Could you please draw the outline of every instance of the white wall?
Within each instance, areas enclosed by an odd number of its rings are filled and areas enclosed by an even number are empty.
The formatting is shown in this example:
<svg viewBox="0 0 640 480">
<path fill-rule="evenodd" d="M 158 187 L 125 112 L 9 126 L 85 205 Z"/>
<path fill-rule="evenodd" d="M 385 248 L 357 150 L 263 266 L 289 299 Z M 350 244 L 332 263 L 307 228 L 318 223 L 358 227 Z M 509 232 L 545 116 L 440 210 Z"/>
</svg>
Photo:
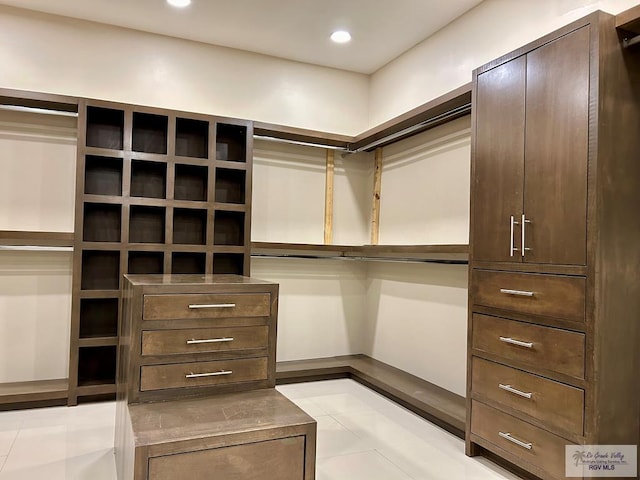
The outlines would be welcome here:
<svg viewBox="0 0 640 480">
<path fill-rule="evenodd" d="M 379 244 L 468 244 L 470 157 L 470 115 L 383 148 Z"/>
<path fill-rule="evenodd" d="M 317 358 L 360 353 L 365 350 L 366 306 L 366 283 L 365 266 L 359 262 L 333 259 L 253 258 L 251 268 L 252 277 L 273 281 L 280 284 L 278 327 L 277 360 L 281 361 Z"/>
<path fill-rule="evenodd" d="M 484 0 L 478 6 L 388 64 L 371 76 L 369 106 L 370 110 L 369 125 L 375 126 L 471 81 L 472 70 L 496 58 L 528 43 L 595 10 L 599 9 L 615 14 L 637 5 L 638 0 Z"/>
<path fill-rule="evenodd" d="M 0 7 L 0 87 L 73 95 L 249 119 L 346 134 L 356 134 L 367 128 L 368 76 L 188 41 L 83 21 L 35 13 L 9 7 Z"/>
<path fill-rule="evenodd" d="M 0 383 L 35 380 L 68 378 L 68 371 L 71 301 L 72 253 L 64 252 L 0 252 L 0 338 Z"/>
</svg>

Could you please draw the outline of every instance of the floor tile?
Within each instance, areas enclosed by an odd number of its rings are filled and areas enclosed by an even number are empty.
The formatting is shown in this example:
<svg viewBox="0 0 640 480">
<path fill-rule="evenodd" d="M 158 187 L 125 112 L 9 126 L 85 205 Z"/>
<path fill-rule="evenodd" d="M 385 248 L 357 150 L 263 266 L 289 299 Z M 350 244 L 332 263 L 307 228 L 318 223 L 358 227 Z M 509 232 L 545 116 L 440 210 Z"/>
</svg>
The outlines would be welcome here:
<svg viewBox="0 0 640 480">
<path fill-rule="evenodd" d="M 1 456 L 0 459 L 0 471 L 1 471 L 3 467 L 7 457 L 5 456 Z"/>
<path fill-rule="evenodd" d="M 329 414 L 323 407 L 318 404 L 311 398 L 300 398 L 298 399 L 293 399 L 292 401 L 309 415 L 314 418 L 321 416 L 325 416 Z"/>
<path fill-rule="evenodd" d="M 376 452 L 366 452 L 321 459 L 318 462 L 316 480 L 411 480 L 411 478 L 397 467 Z"/>
<path fill-rule="evenodd" d="M 323 458 L 373 450 L 371 444 L 365 441 L 347 429 L 330 416 L 320 416 L 316 418 L 318 434 L 317 435 L 317 458 Z"/>
<path fill-rule="evenodd" d="M 14 428 L 6 429 L 0 427 L 0 456 L 4 456 L 8 455 L 19 431 L 18 429 L 12 429 Z"/>
</svg>

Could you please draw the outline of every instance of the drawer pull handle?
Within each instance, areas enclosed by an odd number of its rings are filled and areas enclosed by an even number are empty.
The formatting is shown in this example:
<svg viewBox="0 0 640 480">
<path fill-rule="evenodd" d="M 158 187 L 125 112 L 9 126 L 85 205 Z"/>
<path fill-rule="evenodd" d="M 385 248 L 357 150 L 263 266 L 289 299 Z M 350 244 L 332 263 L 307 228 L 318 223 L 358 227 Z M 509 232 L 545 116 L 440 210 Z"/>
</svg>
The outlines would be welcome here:
<svg viewBox="0 0 640 480">
<path fill-rule="evenodd" d="M 509 337 L 499 337 L 499 340 L 502 342 L 527 348 L 533 348 L 533 342 L 525 342 L 513 339 Z"/>
<path fill-rule="evenodd" d="M 197 373 L 193 373 L 187 374 L 186 373 L 185 378 L 189 379 L 194 378 L 209 377 L 214 376 L 229 375 L 233 373 L 232 371 L 231 371 L 222 370 L 217 372 Z"/>
<path fill-rule="evenodd" d="M 511 385 L 499 384 L 499 388 L 506 391 L 525 398 L 530 399 L 531 399 L 532 395 L 532 393 L 524 392 L 521 391 L 511 387 Z"/>
<path fill-rule="evenodd" d="M 499 432 L 499 435 L 509 441 L 523 448 L 530 450 L 532 449 L 532 443 L 526 443 L 513 437 L 512 437 L 510 433 Z"/>
<path fill-rule="evenodd" d="M 187 340 L 186 343 L 187 345 L 198 344 L 214 343 L 229 342 L 233 341 L 235 339 L 232 337 L 223 337 L 225 338 L 203 339 L 195 339 Z"/>
<path fill-rule="evenodd" d="M 224 304 L 192 304 L 188 305 L 189 310 L 190 309 L 198 309 L 219 308 L 232 308 L 236 307 L 236 304 L 232 303 L 226 303 Z"/>
<path fill-rule="evenodd" d="M 530 291 L 524 291 L 508 289 L 500 289 L 500 292 L 504 294 L 518 296 L 528 297 L 532 297 L 534 296 L 534 292 Z"/>
</svg>

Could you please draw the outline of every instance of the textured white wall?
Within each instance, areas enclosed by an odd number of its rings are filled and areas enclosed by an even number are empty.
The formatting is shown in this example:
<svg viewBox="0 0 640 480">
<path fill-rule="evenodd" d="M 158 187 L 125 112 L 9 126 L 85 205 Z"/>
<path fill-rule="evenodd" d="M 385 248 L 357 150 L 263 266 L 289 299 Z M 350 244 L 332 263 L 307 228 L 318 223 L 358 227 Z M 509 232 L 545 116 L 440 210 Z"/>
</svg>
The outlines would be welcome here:
<svg viewBox="0 0 640 480">
<path fill-rule="evenodd" d="M 615 14 L 635 6 L 639 0 L 485 0 L 479 5 L 385 66 L 371 76 L 369 106 L 370 110 L 369 123 L 374 126 L 405 112 L 471 81 L 472 70 L 496 58 L 528 43 L 595 10 L 599 9 Z"/>
<path fill-rule="evenodd" d="M 367 128 L 368 76 L 188 41 L 83 21 L 35 13 L 9 7 L 0 7 L 0 87 L 49 92 L 243 118 L 353 135 Z"/>
</svg>

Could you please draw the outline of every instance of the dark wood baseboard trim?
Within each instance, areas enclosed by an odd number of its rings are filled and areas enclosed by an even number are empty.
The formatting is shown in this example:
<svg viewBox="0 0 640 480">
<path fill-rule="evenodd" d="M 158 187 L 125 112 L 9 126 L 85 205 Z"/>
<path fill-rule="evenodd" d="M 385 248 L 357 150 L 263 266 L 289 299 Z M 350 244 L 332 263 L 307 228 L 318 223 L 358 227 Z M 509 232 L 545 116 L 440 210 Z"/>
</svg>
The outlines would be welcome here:
<svg viewBox="0 0 640 480">
<path fill-rule="evenodd" d="M 68 383 L 67 379 L 57 379 L 55 380 L 46 380 L 8 383 L 0 384 L 0 411 L 66 405 L 68 394 Z"/>
<path fill-rule="evenodd" d="M 374 390 L 435 424 L 459 437 L 464 438 L 466 411 L 465 398 L 419 378 L 404 371 L 364 355 L 349 355 L 325 358 L 296 361 L 278 362 L 276 368 L 276 380 L 278 384 L 298 383 L 339 378 L 350 378 Z"/>
</svg>

